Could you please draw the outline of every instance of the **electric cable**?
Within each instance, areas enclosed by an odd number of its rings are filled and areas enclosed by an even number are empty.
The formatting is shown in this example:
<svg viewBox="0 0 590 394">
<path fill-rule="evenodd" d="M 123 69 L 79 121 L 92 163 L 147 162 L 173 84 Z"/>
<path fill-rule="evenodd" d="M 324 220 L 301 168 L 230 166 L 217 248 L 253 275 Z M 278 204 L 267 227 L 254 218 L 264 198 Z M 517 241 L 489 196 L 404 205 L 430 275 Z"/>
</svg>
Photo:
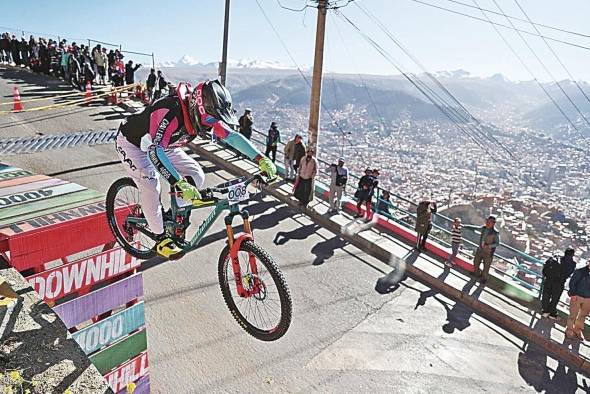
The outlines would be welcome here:
<svg viewBox="0 0 590 394">
<path fill-rule="evenodd" d="M 585 98 L 590 104 L 590 99 L 578 82 L 573 76 L 552 47 L 545 38 L 541 37 L 546 45 L 568 76 L 574 83 Z M 517 5 L 527 19 L 539 34 L 540 33 L 536 25 L 544 26 L 533 22 L 518 1 L 519 0 L 514 0 Z"/>
<path fill-rule="evenodd" d="M 515 49 L 512 46 L 505 37 L 493 23 L 492 27 L 501 38 L 521 64 L 530 75 L 537 84 L 547 96 L 553 104 L 573 128 L 579 133 L 580 133 L 577 127 L 573 122 L 567 115 L 561 107 L 543 85 L 536 77 L 535 75 Z M 485 18 L 489 20 L 487 15 L 482 8 L 481 11 Z M 476 0 L 472 0 L 477 7 L 480 7 Z"/>
<path fill-rule="evenodd" d="M 490 18 L 486 19 L 478 17 L 472 15 L 433 4 L 420 0 L 408 0 L 410 1 L 434 8 L 445 11 L 472 19 L 487 23 L 495 26 L 499 26 L 511 30 L 515 30 L 529 35 L 546 38 L 545 39 L 586 50 L 590 50 L 590 47 L 582 45 L 568 41 L 558 39 L 535 33 L 525 30 L 519 29 L 515 29 L 507 25 L 491 21 Z"/>
</svg>

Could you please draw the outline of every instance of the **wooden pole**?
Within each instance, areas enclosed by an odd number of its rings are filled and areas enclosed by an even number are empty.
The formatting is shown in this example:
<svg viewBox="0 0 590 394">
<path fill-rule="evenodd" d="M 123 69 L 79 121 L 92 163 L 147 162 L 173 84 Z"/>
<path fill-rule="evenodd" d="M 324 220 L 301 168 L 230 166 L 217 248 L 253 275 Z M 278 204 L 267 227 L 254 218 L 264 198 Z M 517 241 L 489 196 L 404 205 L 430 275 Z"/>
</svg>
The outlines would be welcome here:
<svg viewBox="0 0 590 394">
<path fill-rule="evenodd" d="M 230 0 L 225 0 L 225 7 L 224 28 L 223 43 L 222 58 L 221 62 L 219 66 L 219 73 L 222 85 L 226 85 L 227 67 L 227 60 L 228 40 L 229 24 L 230 4 Z"/>
<path fill-rule="evenodd" d="M 314 148 L 316 152 L 316 156 L 318 155 L 319 141 L 319 120 L 320 114 L 321 92 L 322 78 L 323 58 L 324 46 L 327 0 L 318 0 L 318 10 L 315 45 L 315 50 L 313 72 L 310 105 L 310 112 L 308 134 L 308 142 L 309 146 Z"/>
</svg>

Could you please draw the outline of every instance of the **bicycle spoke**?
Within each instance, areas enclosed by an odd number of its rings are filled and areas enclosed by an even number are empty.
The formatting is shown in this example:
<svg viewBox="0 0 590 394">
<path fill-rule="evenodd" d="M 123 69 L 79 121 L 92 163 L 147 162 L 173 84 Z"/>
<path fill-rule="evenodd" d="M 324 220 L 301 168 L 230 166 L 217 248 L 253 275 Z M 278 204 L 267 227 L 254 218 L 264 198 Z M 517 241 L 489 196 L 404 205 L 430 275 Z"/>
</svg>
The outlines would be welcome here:
<svg viewBox="0 0 590 394">
<path fill-rule="evenodd" d="M 229 272 L 233 273 L 231 258 L 228 256 L 226 259 L 226 265 L 228 282 L 231 290 L 230 294 L 237 308 L 245 319 L 257 328 L 263 330 L 272 330 L 277 326 L 281 318 L 281 302 L 277 288 L 270 273 L 254 254 L 257 274 L 252 274 L 252 267 L 250 261 L 250 252 L 243 251 L 239 251 L 237 256 L 242 278 L 244 289 L 248 291 L 253 291 L 258 286 L 258 292 L 255 292 L 247 297 L 241 297 L 237 292 L 237 284 L 234 278 Z"/>
</svg>

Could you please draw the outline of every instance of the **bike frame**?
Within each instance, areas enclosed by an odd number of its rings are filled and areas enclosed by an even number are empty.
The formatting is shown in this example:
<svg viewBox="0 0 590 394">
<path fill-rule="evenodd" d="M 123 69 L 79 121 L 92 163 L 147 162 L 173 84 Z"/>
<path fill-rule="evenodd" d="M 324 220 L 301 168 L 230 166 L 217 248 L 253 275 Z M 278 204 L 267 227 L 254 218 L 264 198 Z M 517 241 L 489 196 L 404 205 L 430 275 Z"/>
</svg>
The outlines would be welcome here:
<svg viewBox="0 0 590 394">
<path fill-rule="evenodd" d="M 248 282 L 248 288 L 244 287 L 238 255 L 242 242 L 249 240 L 253 240 L 248 211 L 240 209 L 238 205 L 230 205 L 228 199 L 211 200 L 211 203 L 206 202 L 200 206 L 193 206 L 179 207 L 175 197 L 179 195 L 177 192 L 171 191 L 171 211 L 173 219 L 180 215 L 183 217 L 189 217 L 192 210 L 214 206 L 213 210 L 199 226 L 195 234 L 192 238 L 182 249 L 181 255 L 176 256 L 175 259 L 179 258 L 190 251 L 195 250 L 208 231 L 225 210 L 229 210 L 229 214 L 224 219 L 233 271 L 239 297 L 250 297 L 259 293 L 262 289 L 256 279 L 258 273 L 256 261 L 256 257 L 250 253 L 249 258 L 250 274 L 252 274 L 254 279 L 253 286 Z M 234 217 L 238 215 L 242 217 L 244 226 L 244 233 L 235 234 L 232 225 Z M 146 219 L 126 218 L 132 224 L 144 223 Z M 252 278 L 248 276 L 248 281 Z"/>
</svg>

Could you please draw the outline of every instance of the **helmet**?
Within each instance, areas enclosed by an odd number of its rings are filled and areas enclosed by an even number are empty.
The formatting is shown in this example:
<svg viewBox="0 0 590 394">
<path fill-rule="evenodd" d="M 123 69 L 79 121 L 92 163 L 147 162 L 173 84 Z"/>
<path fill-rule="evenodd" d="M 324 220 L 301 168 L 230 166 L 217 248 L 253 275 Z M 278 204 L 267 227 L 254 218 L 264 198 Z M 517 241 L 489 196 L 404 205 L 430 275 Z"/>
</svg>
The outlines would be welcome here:
<svg viewBox="0 0 590 394">
<path fill-rule="evenodd" d="M 218 80 L 206 81 L 198 84 L 196 88 L 192 91 L 188 100 L 188 115 L 193 129 L 202 132 L 211 128 L 215 122 L 221 120 L 234 129 L 238 127 L 238 120 L 235 115 L 235 111 L 232 106 L 232 100 L 229 92 Z"/>
</svg>

